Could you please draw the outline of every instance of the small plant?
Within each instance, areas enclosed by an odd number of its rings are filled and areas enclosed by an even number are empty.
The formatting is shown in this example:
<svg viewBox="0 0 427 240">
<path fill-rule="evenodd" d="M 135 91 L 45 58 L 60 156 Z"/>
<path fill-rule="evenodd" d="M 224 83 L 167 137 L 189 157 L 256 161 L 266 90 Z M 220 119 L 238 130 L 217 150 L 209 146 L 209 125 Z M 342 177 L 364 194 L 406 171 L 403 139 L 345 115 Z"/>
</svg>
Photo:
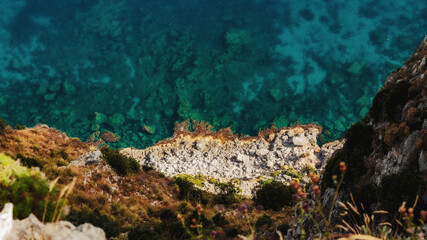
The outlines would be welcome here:
<svg viewBox="0 0 427 240">
<path fill-rule="evenodd" d="M 140 166 L 138 162 L 134 159 L 130 157 L 128 157 L 122 154 L 117 150 L 115 150 L 108 148 L 102 148 L 101 151 L 104 157 L 104 158 L 110 166 L 116 170 L 119 175 L 125 176 L 132 173 L 136 173 L 140 172 Z"/>
<path fill-rule="evenodd" d="M 288 168 L 288 169 L 284 171 L 284 175 L 285 174 L 293 178 L 297 178 L 298 179 L 302 178 L 302 174 L 293 168 L 291 167 Z"/>
<path fill-rule="evenodd" d="M 312 173 L 314 174 L 316 171 L 316 170 L 313 166 L 309 165 L 308 164 L 305 168 L 305 173 L 309 174 Z"/>
<path fill-rule="evenodd" d="M 14 216 L 20 219 L 27 217 L 30 213 L 34 213 L 37 217 L 42 218 L 43 212 L 51 218 L 53 214 L 52 207 L 56 204 L 54 201 L 47 203 L 45 197 L 51 192 L 53 194 L 57 194 L 57 190 L 50 191 L 48 182 L 39 171 L 29 169 L 19 165 L 12 159 L 4 154 L 0 154 L 0 206 L 5 206 L 3 205 L 9 202 L 14 203 Z M 43 210 L 46 204 L 49 204 L 47 212 Z"/>
<path fill-rule="evenodd" d="M 142 170 L 145 172 L 147 172 L 155 169 L 151 166 L 143 164 L 142 166 Z"/>
<path fill-rule="evenodd" d="M 178 187 L 179 192 L 178 197 L 181 200 L 187 200 L 197 202 L 201 202 L 203 199 L 203 194 L 201 190 L 196 188 L 195 187 L 193 182 L 184 177 L 175 177 L 174 182 Z"/>
<path fill-rule="evenodd" d="M 34 158 L 26 157 L 19 153 L 18 153 L 16 157 L 18 159 L 20 159 L 22 165 L 29 167 L 38 167 L 42 170 L 43 169 L 43 165 L 40 161 L 40 160 Z"/>
<path fill-rule="evenodd" d="M 292 204 L 292 197 L 291 190 L 289 186 L 285 186 L 283 183 L 275 181 L 267 181 L 261 182 L 259 186 L 255 190 L 254 200 L 257 205 L 261 205 L 267 209 L 272 209 L 276 211 L 281 210 L 284 206 L 288 206 Z"/>
<path fill-rule="evenodd" d="M 69 214 L 66 218 L 67 221 L 69 221 L 75 225 L 79 225 L 85 223 L 90 223 L 96 226 L 101 228 L 105 231 L 107 238 L 114 237 L 118 236 L 120 234 L 121 230 L 120 224 L 109 216 L 103 213 L 98 209 L 93 210 L 87 209 L 83 209 L 79 210 L 72 208 Z"/>
<path fill-rule="evenodd" d="M 270 176 L 271 175 L 273 177 L 275 177 L 281 174 L 282 171 L 278 171 L 280 170 L 271 172 Z"/>
<path fill-rule="evenodd" d="M 27 128 L 25 127 L 27 126 L 23 125 L 16 124 L 15 127 L 16 130 L 21 130 Z"/>
<path fill-rule="evenodd" d="M 160 218 L 164 223 L 168 223 L 168 224 L 173 222 L 176 221 L 177 214 L 171 209 L 169 208 L 164 208 L 166 209 L 162 209 L 160 213 Z"/>
<path fill-rule="evenodd" d="M 202 187 L 203 187 L 203 184 L 207 181 L 206 177 L 200 174 L 195 176 L 188 174 L 178 174 L 177 173 L 176 178 L 186 179 L 185 180 L 192 183 L 197 186 Z"/>
<path fill-rule="evenodd" d="M 189 207 L 190 207 L 188 202 L 184 201 L 180 203 L 178 207 L 178 210 L 182 213 L 184 214 L 188 212 L 189 211 Z"/>
<path fill-rule="evenodd" d="M 280 223 L 277 228 L 277 232 L 278 230 L 282 235 L 286 235 L 288 230 L 290 229 L 290 228 L 289 224 L 285 223 Z"/>
<path fill-rule="evenodd" d="M 67 200 L 73 189 L 76 179 L 74 178 L 72 182 L 64 187 L 60 190 L 56 189 L 56 185 L 58 178 L 49 184 L 48 180 L 42 174 L 39 170 L 31 169 L 18 165 L 17 162 L 1 153 L 0 155 L 0 207 L 9 202 L 14 203 L 14 216 L 20 219 L 25 218 L 31 213 L 35 214 L 43 223 L 46 220 L 53 222 L 58 222 L 61 218 Z"/>
<path fill-rule="evenodd" d="M 132 228 L 128 234 L 127 240 L 136 240 L 155 239 L 161 239 L 157 231 L 156 231 L 152 229 L 148 226 L 139 226 Z"/>
<path fill-rule="evenodd" d="M 293 197 L 298 200 L 297 206 L 299 214 L 298 221 L 301 227 L 301 239 L 306 239 L 308 234 L 304 228 L 304 223 L 306 219 L 310 219 L 315 226 L 316 232 L 313 237 L 317 239 L 333 239 L 337 238 L 346 239 L 363 239 L 370 240 L 393 239 L 423 239 L 422 230 L 420 226 L 414 223 L 414 209 L 417 203 L 417 197 L 414 204 L 411 208 L 406 209 L 406 201 L 399 208 L 399 215 L 393 217 L 393 221 L 389 222 L 384 221 L 389 213 L 386 211 L 375 211 L 370 215 L 360 211 L 351 194 L 350 193 L 351 202 L 348 201 L 344 203 L 338 201 L 339 190 L 342 185 L 347 168 L 345 162 L 340 162 L 339 167 L 341 174 L 340 178 L 334 175 L 333 180 L 336 187 L 329 209 L 323 208 L 323 201 L 321 197 L 321 191 L 318 184 L 320 176 L 312 174 L 310 176 L 313 185 L 312 190 L 316 204 L 311 205 L 309 195 L 303 190 L 302 186 L 294 181 L 291 182 L 292 189 L 297 193 Z M 341 218 L 340 223 L 333 223 L 332 216 L 337 205 L 344 211 L 340 213 Z M 420 218 L 417 222 L 423 225 L 427 216 L 427 211 L 420 211 Z M 360 206 L 364 210 L 363 205 Z"/>
<path fill-rule="evenodd" d="M 189 235 L 191 240 L 192 239 L 204 239 L 203 230 L 203 223 L 204 217 L 202 213 L 204 209 L 203 208 L 199 203 L 196 207 L 196 212 L 191 215 L 190 216 L 190 228 L 187 227 L 184 219 L 182 215 L 178 214 L 177 216 L 177 220 L 186 231 L 187 235 Z"/>
<path fill-rule="evenodd" d="M 238 193 L 241 191 L 237 186 L 235 182 L 229 182 L 225 183 L 215 182 L 215 186 L 219 188 L 220 189 L 220 193 L 215 197 L 215 202 L 219 204 L 231 205 L 231 204 L 239 202 L 241 199 Z"/>
<path fill-rule="evenodd" d="M 273 226 L 274 225 L 273 221 L 270 216 L 269 216 L 265 214 L 264 215 L 258 218 L 255 225 L 256 226 L 256 230 L 258 231 L 263 227 L 269 228 Z"/>
<path fill-rule="evenodd" d="M 225 217 L 220 213 L 217 213 L 212 219 L 213 223 L 218 227 L 222 227 L 227 224 L 229 223 Z"/>
</svg>

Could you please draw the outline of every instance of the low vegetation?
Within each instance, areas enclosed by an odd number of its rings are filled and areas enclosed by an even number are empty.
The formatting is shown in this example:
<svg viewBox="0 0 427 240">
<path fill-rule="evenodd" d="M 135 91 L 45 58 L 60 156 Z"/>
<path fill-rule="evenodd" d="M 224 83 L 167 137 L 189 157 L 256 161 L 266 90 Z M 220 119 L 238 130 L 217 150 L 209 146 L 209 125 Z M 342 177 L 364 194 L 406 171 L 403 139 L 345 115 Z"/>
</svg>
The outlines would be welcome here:
<svg viewBox="0 0 427 240">
<path fill-rule="evenodd" d="M 254 201 L 257 205 L 261 205 L 267 209 L 271 209 L 275 211 L 280 211 L 284 206 L 288 206 L 292 205 L 292 196 L 290 187 L 285 185 L 280 182 L 270 180 L 268 181 L 263 181 L 256 190 L 254 196 Z"/>
<path fill-rule="evenodd" d="M 58 221 L 61 217 L 63 209 L 71 192 L 74 185 L 74 181 L 60 192 L 56 185 L 57 179 L 49 183 L 48 179 L 44 175 L 43 173 L 36 169 L 31 169 L 19 165 L 16 161 L 2 153 L 0 153 L 0 205 L 2 208 L 5 204 L 10 202 L 14 204 L 13 213 L 16 218 L 21 219 L 28 217 L 31 213 L 33 214 L 43 221 Z"/>
<path fill-rule="evenodd" d="M 119 175 L 125 176 L 132 173 L 136 173 L 140 172 L 141 169 L 139 163 L 134 159 L 130 157 L 128 157 L 120 153 L 118 150 L 105 147 L 101 149 L 104 158 L 109 165 L 116 170 Z"/>
<path fill-rule="evenodd" d="M 202 175 L 194 176 L 182 173 L 171 180 L 148 166 L 141 166 L 133 159 L 120 154 L 117 149 L 101 148 L 105 161 L 101 165 L 67 166 L 78 156 L 72 151 L 86 151 L 90 148 L 77 141 L 61 142 L 60 137 L 54 144 L 43 141 L 43 135 L 57 134 L 52 129 L 41 128 L 33 131 L 27 128 L 5 132 L 8 140 L 2 143 L 12 147 L 9 156 L 0 155 L 0 209 L 7 201 L 15 204 L 15 217 L 24 218 L 31 212 L 44 221 L 68 220 L 77 225 L 87 222 L 102 228 L 109 239 L 231 239 L 244 236 L 250 239 L 279 239 L 290 230 L 295 235 L 297 230 L 293 225 L 295 218 L 299 225 L 301 239 L 314 235 L 321 238 L 350 237 L 346 233 L 392 239 L 403 237 L 414 238 L 420 232 L 419 225 L 425 221 L 425 213 L 415 203 L 419 189 L 404 186 L 418 186 L 420 179 L 409 171 L 398 175 L 391 175 L 383 178 L 379 187 L 357 180 L 359 175 L 365 171 L 365 157 L 372 149 L 373 129 L 363 122 L 352 126 L 346 135 L 348 139 L 343 149 L 331 158 L 323 174 L 322 187 L 313 167 L 304 171 L 311 176 L 312 182 L 304 186 L 299 181 L 302 175 L 291 168 L 278 170 L 278 174 L 287 174 L 295 179 L 289 185 L 271 180 L 261 182 L 255 190 L 253 199 L 246 199 L 240 195 L 236 182 L 220 182 Z M 323 208 L 322 194 L 328 188 L 337 189 L 332 201 L 339 201 L 338 192 L 354 193 L 347 202 L 333 204 Z M 352 198 L 365 204 L 379 201 L 386 212 L 362 212 L 362 206 Z M 209 194 L 199 188 L 212 183 L 220 190 L 218 195 Z M 70 185 L 70 181 L 74 187 L 71 191 L 58 200 L 60 189 Z M 397 130 L 389 136 L 399 142 L 400 125 L 396 125 Z M 36 143 L 25 139 L 32 134 L 41 141 Z M 375 215 L 375 221 L 364 222 L 371 214 Z M 71 209 L 66 215 L 63 210 L 66 203 Z M 403 200 L 413 207 L 401 207 Z M 424 148 L 424 143 L 417 144 L 417 148 Z M 349 217 L 336 218 L 341 213 Z M 22 145 L 18 149 L 17 141 Z"/>
<path fill-rule="evenodd" d="M 399 205 L 384 205 L 390 207 L 390 211 L 376 210 L 370 213 L 366 211 L 363 204 L 357 202 L 351 193 L 349 197 L 350 200 L 342 202 L 342 197 L 339 197 L 341 188 L 347 172 L 347 167 L 345 162 L 339 162 L 340 178 L 334 178 L 334 185 L 335 190 L 330 203 L 325 208 L 319 185 L 319 177 L 315 175 L 311 174 L 312 185 L 311 192 L 306 192 L 303 187 L 295 182 L 291 182 L 291 186 L 295 193 L 294 198 L 297 199 L 298 217 L 297 223 L 300 227 L 301 240 L 311 236 L 320 239 L 368 239 L 372 240 L 389 239 L 424 239 L 424 234 L 421 226 L 425 223 L 427 216 L 427 211 L 417 208 L 418 196 L 412 200 L 400 202 Z M 392 192 L 395 188 L 401 190 L 400 186 L 394 186 L 400 182 L 395 176 L 389 176 L 383 180 L 382 192 L 388 195 L 379 194 L 383 197 L 400 201 L 399 192 Z M 413 192 L 408 188 L 406 188 L 408 192 Z M 407 206 L 410 202 L 413 206 Z"/>
</svg>

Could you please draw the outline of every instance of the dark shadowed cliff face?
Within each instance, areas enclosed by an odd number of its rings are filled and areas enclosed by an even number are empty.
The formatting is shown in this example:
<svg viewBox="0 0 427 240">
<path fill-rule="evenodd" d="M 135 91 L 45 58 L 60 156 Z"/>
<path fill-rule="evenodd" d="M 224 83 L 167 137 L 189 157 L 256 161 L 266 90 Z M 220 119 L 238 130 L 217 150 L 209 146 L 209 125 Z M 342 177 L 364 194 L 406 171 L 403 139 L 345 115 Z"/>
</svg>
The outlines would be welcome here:
<svg viewBox="0 0 427 240">
<path fill-rule="evenodd" d="M 387 78 L 383 87 L 379 91 L 373 101 L 373 105 L 365 118 L 351 127 L 346 136 L 347 141 L 344 147 L 333 155 L 326 166 L 323 183 L 323 187 L 333 187 L 332 175 L 339 175 L 339 161 L 346 161 L 348 168 L 345 178 L 347 189 L 354 194 L 356 199 L 369 204 L 380 202 L 382 208 L 395 212 L 403 200 L 412 205 L 417 194 L 419 197 L 418 207 L 427 205 L 427 85 L 427 36 L 417 50 L 402 67 L 398 69 Z"/>
</svg>

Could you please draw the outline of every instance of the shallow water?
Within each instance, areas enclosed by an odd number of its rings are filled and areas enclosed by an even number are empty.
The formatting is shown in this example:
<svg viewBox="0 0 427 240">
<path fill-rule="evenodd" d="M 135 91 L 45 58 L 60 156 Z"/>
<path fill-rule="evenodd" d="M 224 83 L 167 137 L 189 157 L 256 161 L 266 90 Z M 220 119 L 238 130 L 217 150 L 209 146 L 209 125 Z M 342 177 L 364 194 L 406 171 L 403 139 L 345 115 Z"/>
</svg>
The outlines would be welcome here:
<svg viewBox="0 0 427 240">
<path fill-rule="evenodd" d="M 412 54 L 427 32 L 427 2 L 410 0 L 394 1 L 350 1 L 314 0 L 308 1 L 228 0 L 203 1 L 133 0 L 44 0 L 12 1 L 0 0 L 0 116 L 13 124 L 30 125 L 45 123 L 85 140 L 91 135 L 108 130 L 121 136 L 120 142 L 111 144 L 116 147 L 146 147 L 161 139 L 172 136 L 174 123 L 188 119 L 208 121 L 215 128 L 230 127 L 237 133 L 254 135 L 261 129 L 274 125 L 281 127 L 297 123 L 317 122 L 326 130 L 322 141 L 339 138 L 352 123 L 363 118 L 369 109 L 372 99 L 390 72 L 399 67 Z"/>
</svg>

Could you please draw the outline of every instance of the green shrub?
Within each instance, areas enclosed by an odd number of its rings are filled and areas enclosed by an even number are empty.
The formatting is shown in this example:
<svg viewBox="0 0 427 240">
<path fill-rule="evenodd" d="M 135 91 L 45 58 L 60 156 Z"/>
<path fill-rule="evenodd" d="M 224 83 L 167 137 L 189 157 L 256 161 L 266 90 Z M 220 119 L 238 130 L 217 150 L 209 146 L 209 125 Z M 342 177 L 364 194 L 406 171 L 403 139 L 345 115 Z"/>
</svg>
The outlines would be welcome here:
<svg viewBox="0 0 427 240">
<path fill-rule="evenodd" d="M 147 226 L 138 226 L 134 228 L 132 228 L 128 234 L 128 240 L 137 240 L 156 239 L 160 239 L 160 237 L 158 233 Z"/>
<path fill-rule="evenodd" d="M 177 215 L 173 210 L 169 208 L 164 208 L 166 209 L 162 209 L 160 213 L 160 219 L 165 223 L 169 223 L 176 222 L 177 220 Z"/>
<path fill-rule="evenodd" d="M 162 233 L 162 237 L 158 238 L 159 239 L 192 239 L 190 234 L 188 233 L 186 228 L 181 224 L 183 223 L 176 222 L 171 225 L 167 227 L 169 228 L 165 231 L 164 228 L 160 228 L 158 231 Z"/>
<path fill-rule="evenodd" d="M 316 172 L 316 168 L 312 167 L 314 166 L 309 165 L 308 164 L 305 168 L 304 172 L 307 174 L 314 173 Z"/>
<path fill-rule="evenodd" d="M 290 167 L 284 171 L 285 174 L 293 178 L 299 179 L 302 178 L 302 173 L 301 173 L 293 168 L 291 167 Z"/>
<path fill-rule="evenodd" d="M 18 153 L 16 157 L 18 159 L 20 159 L 22 165 L 29 167 L 39 167 L 42 171 L 43 167 L 43 166 L 41 162 L 37 159 L 23 156 L 22 154 Z"/>
<path fill-rule="evenodd" d="M 3 154 L 0 154 L 0 208 L 3 208 L 6 203 L 10 202 L 14 204 L 14 216 L 20 219 L 25 218 L 31 213 L 35 214 L 40 219 L 42 219 L 47 197 L 49 193 L 49 182 L 42 175 L 39 171 L 32 170 L 22 166 L 20 166 L 12 159 Z M 57 195 L 58 192 L 55 188 L 50 194 L 50 200 L 47 204 L 46 220 L 51 221 L 53 214 L 56 203 Z"/>
<path fill-rule="evenodd" d="M 104 158 L 111 167 L 115 169 L 117 173 L 123 176 L 133 173 L 138 173 L 140 170 L 140 166 L 139 164 L 134 158 L 128 157 L 122 154 L 117 150 L 108 148 L 102 148 L 101 150 Z"/>
<path fill-rule="evenodd" d="M 188 216 L 187 223 L 191 223 L 191 220 L 194 219 L 198 220 L 198 223 L 201 223 L 204 229 L 212 227 L 213 223 L 213 221 L 205 216 L 202 212 L 199 216 L 199 214 L 197 210 L 194 210 L 193 213 Z"/>
<path fill-rule="evenodd" d="M 265 214 L 264 215 L 258 218 L 255 225 L 257 231 L 261 229 L 261 227 L 265 226 L 265 227 L 269 228 L 273 226 L 273 222 L 270 216 L 269 216 Z"/>
<path fill-rule="evenodd" d="M 292 203 L 292 195 L 290 186 L 285 186 L 283 183 L 275 181 L 263 181 L 255 190 L 254 200 L 257 205 L 262 205 L 266 209 L 272 209 L 276 211 L 281 210 L 285 206 L 290 206 Z"/>
<path fill-rule="evenodd" d="M 178 207 L 178 210 L 182 213 L 184 214 L 188 212 L 190 206 L 189 206 L 188 202 L 184 201 L 183 202 L 182 201 Z"/>
<path fill-rule="evenodd" d="M 16 124 L 14 128 L 17 130 L 21 130 L 27 128 L 25 127 L 27 126 L 23 125 Z"/>
<path fill-rule="evenodd" d="M 149 171 L 154 170 L 154 168 L 150 166 L 143 164 L 142 166 L 142 170 L 145 172 Z"/>
<path fill-rule="evenodd" d="M 221 213 L 217 213 L 212 219 L 213 223 L 218 227 L 222 227 L 227 224 L 229 223 L 226 219 Z"/>
<path fill-rule="evenodd" d="M 281 232 L 283 236 L 286 236 L 287 234 L 288 229 L 290 229 L 290 225 L 286 223 L 280 223 L 277 228 L 277 230 Z"/>
<path fill-rule="evenodd" d="M 222 204 L 229 205 L 240 202 L 241 198 L 238 194 L 240 189 L 238 189 L 236 185 L 232 182 L 223 183 L 215 182 L 215 186 L 219 187 L 220 189 L 220 193 L 216 196 L 215 197 L 214 202 L 218 204 Z"/>
<path fill-rule="evenodd" d="M 203 187 L 203 184 L 207 181 L 206 177 L 200 174 L 198 175 L 194 175 L 194 176 L 190 174 L 177 174 L 176 177 L 179 178 L 184 179 L 189 182 L 190 182 L 195 185 L 201 187 Z"/>
<path fill-rule="evenodd" d="M 193 183 L 186 179 L 181 177 L 176 177 L 174 181 L 174 182 L 178 187 L 179 191 L 178 198 L 181 200 L 187 200 L 197 202 L 202 202 L 203 198 L 203 194 L 201 190 L 200 189 L 196 189 Z"/>
<path fill-rule="evenodd" d="M 233 239 L 237 237 L 238 237 L 239 232 L 237 228 L 235 227 L 228 227 L 230 228 L 225 228 L 224 230 L 226 234 L 227 237 L 231 239 Z"/>
<path fill-rule="evenodd" d="M 101 228 L 105 231 L 107 238 L 114 237 L 118 236 L 120 234 L 121 230 L 120 224 L 109 216 L 100 212 L 99 209 L 92 210 L 88 209 L 77 210 L 72 208 L 70 212 L 66 219 L 72 223 L 77 226 L 84 223 L 90 223 L 97 227 Z"/>
</svg>

